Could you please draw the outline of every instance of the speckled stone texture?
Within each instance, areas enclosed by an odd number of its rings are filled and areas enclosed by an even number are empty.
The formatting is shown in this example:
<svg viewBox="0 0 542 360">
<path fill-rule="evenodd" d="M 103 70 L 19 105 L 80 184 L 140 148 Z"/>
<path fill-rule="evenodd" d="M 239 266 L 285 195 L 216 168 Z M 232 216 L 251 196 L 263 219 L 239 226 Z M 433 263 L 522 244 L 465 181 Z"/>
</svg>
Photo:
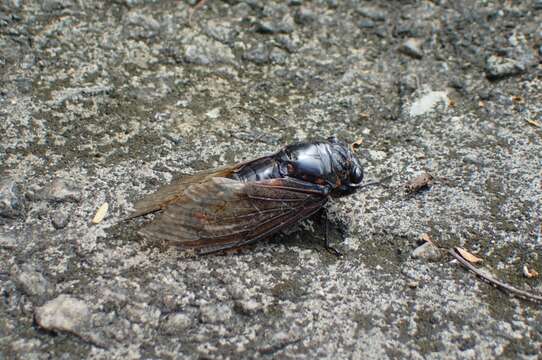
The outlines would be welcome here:
<svg viewBox="0 0 542 360">
<path fill-rule="evenodd" d="M 317 1 L 209 0 L 188 19 L 196 1 L 0 0 L 0 358 L 13 359 L 275 359 L 444 359 L 537 359 L 542 347 L 542 306 L 514 299 L 480 281 L 434 249 L 418 249 L 421 234 L 429 234 L 439 247 L 461 246 L 482 258 L 486 270 L 519 288 L 542 294 L 542 278 L 524 278 L 523 265 L 542 273 L 541 211 L 542 207 L 542 107 L 542 7 L 539 1 Z M 360 153 L 368 181 L 395 175 L 388 182 L 330 204 L 332 245 L 345 254 L 340 260 L 322 248 L 323 226 L 315 217 L 297 228 L 234 254 L 196 257 L 172 247 L 143 240 L 135 232 L 147 218 L 121 223 L 134 201 L 177 176 L 261 156 L 295 140 L 335 135 L 349 141 L 364 138 Z M 412 195 L 405 192 L 405 183 L 425 171 L 434 177 L 432 186 Z M 100 224 L 90 224 L 98 208 L 107 201 L 110 211 Z"/>
</svg>

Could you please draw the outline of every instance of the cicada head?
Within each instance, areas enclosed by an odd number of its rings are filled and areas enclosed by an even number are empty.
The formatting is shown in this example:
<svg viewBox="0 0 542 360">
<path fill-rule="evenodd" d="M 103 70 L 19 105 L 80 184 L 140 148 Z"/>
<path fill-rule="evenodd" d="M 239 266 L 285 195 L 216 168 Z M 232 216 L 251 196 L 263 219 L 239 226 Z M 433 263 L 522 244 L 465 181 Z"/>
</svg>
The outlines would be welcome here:
<svg viewBox="0 0 542 360">
<path fill-rule="evenodd" d="M 351 146 L 339 140 L 335 137 L 330 137 L 328 140 L 330 144 L 332 165 L 337 175 L 337 181 L 336 186 L 332 193 L 333 197 L 339 197 L 351 194 L 355 192 L 360 187 L 363 180 L 363 168 L 361 162 L 353 150 Z"/>
</svg>

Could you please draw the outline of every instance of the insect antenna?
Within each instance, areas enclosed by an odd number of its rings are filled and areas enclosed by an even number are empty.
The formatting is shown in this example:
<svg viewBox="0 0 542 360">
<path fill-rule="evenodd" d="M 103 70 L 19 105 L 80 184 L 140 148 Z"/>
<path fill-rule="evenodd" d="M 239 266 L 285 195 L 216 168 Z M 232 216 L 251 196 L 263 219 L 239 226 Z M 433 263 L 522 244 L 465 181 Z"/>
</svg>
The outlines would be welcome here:
<svg viewBox="0 0 542 360">
<path fill-rule="evenodd" d="M 350 185 L 351 187 L 364 188 L 371 186 L 384 186 L 384 184 L 383 183 L 389 180 L 394 176 L 397 174 L 393 174 L 383 178 L 380 180 L 367 183 L 363 184 L 355 185 L 352 184 Z"/>
</svg>

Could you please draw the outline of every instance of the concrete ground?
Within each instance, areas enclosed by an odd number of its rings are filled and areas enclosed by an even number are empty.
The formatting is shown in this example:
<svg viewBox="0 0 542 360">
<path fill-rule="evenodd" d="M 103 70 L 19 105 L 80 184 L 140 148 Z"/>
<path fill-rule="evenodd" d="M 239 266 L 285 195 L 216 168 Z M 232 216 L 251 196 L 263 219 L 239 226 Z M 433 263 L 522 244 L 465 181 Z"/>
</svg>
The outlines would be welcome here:
<svg viewBox="0 0 542 360">
<path fill-rule="evenodd" d="M 542 277 L 525 277 L 524 268 L 542 273 L 541 215 L 542 211 L 542 1 L 513 1 L 317 1 L 209 0 L 189 17 L 196 1 L 115 0 L 111 1 L 41 0 L 0 0 L 0 358 L 31 359 L 199 359 L 256 358 L 441 359 L 538 359 L 542 350 L 542 306 L 511 297 L 477 279 L 445 255 L 419 249 L 421 235 L 429 234 L 440 247 L 461 246 L 483 259 L 480 267 L 516 287 L 542 294 Z M 136 200 L 177 176 L 267 154 L 295 140 L 335 135 L 349 141 L 364 138 L 360 153 L 368 182 L 395 175 L 382 185 L 330 203 L 333 245 L 345 254 L 340 260 L 322 248 L 322 225 L 313 218 L 297 229 L 234 254 L 196 257 L 173 247 L 140 239 L 136 232 L 145 219 L 119 223 Z M 404 193 L 405 182 L 426 171 L 434 176 L 434 185 L 415 194 Z M 110 205 L 105 219 L 96 226 L 90 222 L 104 201 Z"/>
</svg>

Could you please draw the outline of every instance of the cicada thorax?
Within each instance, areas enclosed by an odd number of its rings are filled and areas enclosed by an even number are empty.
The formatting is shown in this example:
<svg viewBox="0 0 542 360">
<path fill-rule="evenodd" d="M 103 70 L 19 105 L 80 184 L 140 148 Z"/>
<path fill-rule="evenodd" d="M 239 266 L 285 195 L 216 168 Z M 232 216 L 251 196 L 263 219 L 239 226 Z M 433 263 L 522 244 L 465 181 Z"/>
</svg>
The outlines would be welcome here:
<svg viewBox="0 0 542 360">
<path fill-rule="evenodd" d="M 315 142 L 313 143 L 306 143 L 296 144 L 285 147 L 279 155 L 282 155 L 281 169 L 283 173 L 290 177 L 320 185 L 328 186 L 331 190 L 341 185 L 341 177 L 344 167 L 342 166 L 337 167 L 334 151 L 334 145 L 326 142 Z"/>
</svg>

